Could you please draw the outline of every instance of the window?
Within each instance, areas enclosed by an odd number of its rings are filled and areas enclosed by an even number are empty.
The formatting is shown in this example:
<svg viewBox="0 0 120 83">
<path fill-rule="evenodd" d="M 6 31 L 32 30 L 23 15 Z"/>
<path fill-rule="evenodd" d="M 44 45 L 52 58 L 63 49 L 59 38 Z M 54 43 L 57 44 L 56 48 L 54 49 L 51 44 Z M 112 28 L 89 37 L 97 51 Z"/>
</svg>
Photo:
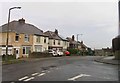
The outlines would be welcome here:
<svg viewBox="0 0 120 83">
<path fill-rule="evenodd" d="M 55 39 L 53 43 L 55 46 Z"/>
<path fill-rule="evenodd" d="M 46 43 L 46 38 L 44 36 L 44 43 Z"/>
<path fill-rule="evenodd" d="M 25 34 L 25 42 L 28 42 L 29 40 L 29 35 Z"/>
<path fill-rule="evenodd" d="M 36 42 L 40 43 L 40 37 L 38 36 L 37 35 Z"/>
<path fill-rule="evenodd" d="M 30 47 L 23 47 L 23 54 L 29 54 L 30 50 Z"/>
<path fill-rule="evenodd" d="M 68 42 L 64 41 L 64 45 L 67 45 L 67 43 Z"/>
<path fill-rule="evenodd" d="M 36 45 L 35 48 L 35 52 L 41 52 L 42 50 L 42 46 L 38 45 Z"/>
<path fill-rule="evenodd" d="M 58 40 L 58 45 L 60 45 L 60 40 Z"/>
<path fill-rule="evenodd" d="M 17 33 L 16 32 L 15 41 L 19 41 L 19 34 Z"/>
</svg>

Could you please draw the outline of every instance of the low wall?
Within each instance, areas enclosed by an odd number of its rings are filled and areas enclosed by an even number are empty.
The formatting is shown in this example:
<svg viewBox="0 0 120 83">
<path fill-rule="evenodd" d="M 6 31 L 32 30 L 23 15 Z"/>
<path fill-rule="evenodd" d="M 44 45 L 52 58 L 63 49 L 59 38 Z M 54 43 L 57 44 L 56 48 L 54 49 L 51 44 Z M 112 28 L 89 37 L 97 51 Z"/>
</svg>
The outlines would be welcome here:
<svg viewBox="0 0 120 83">
<path fill-rule="evenodd" d="M 120 60 L 120 50 L 118 50 L 114 52 L 115 58 L 116 59 Z"/>
</svg>

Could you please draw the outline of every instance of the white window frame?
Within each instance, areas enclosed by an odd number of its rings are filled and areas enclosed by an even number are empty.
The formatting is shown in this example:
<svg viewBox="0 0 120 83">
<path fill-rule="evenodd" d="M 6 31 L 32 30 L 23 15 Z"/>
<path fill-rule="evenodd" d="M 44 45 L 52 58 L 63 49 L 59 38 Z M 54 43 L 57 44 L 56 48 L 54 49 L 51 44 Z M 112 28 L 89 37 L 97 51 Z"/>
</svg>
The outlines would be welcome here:
<svg viewBox="0 0 120 83">
<path fill-rule="evenodd" d="M 25 55 L 28 55 L 30 53 L 27 54 L 26 48 L 27 49 L 29 47 L 31 51 L 31 46 L 23 46 L 22 48 L 22 52 L 24 47 L 25 49 Z M 24 54 L 23 52 L 22 54 Z"/>
<path fill-rule="evenodd" d="M 27 34 L 25 34 L 24 37 L 25 42 L 29 42 L 29 35 Z"/>
<path fill-rule="evenodd" d="M 40 36 L 36 36 L 36 42 L 39 43 L 40 43 L 41 39 L 41 37 Z"/>
</svg>

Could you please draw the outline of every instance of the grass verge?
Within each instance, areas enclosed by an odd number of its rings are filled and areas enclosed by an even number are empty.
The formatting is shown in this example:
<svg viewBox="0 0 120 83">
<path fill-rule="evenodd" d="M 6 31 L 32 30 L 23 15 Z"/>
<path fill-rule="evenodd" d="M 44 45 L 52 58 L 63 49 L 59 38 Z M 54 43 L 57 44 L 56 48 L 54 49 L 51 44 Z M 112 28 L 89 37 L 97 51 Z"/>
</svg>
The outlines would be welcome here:
<svg viewBox="0 0 120 83">
<path fill-rule="evenodd" d="M 6 65 L 19 63 L 24 62 L 26 61 L 23 60 L 16 59 L 12 60 L 2 61 L 2 65 Z"/>
</svg>

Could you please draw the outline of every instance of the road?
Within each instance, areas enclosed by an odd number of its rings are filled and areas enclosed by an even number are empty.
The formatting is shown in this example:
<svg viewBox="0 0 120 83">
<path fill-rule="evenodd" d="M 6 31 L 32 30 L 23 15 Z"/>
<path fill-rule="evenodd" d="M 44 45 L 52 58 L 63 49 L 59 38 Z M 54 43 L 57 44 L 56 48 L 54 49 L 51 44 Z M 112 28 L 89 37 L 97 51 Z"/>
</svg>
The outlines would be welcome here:
<svg viewBox="0 0 120 83">
<path fill-rule="evenodd" d="M 98 56 L 65 56 L 63 57 L 54 57 L 38 59 L 33 61 L 29 61 L 22 63 L 7 65 L 3 65 L 2 70 L 2 75 L 3 73 L 2 80 L 5 81 L 39 81 L 118 81 L 118 67 L 117 65 L 113 65 L 100 63 L 94 61 L 94 59 L 101 58 Z"/>
</svg>

